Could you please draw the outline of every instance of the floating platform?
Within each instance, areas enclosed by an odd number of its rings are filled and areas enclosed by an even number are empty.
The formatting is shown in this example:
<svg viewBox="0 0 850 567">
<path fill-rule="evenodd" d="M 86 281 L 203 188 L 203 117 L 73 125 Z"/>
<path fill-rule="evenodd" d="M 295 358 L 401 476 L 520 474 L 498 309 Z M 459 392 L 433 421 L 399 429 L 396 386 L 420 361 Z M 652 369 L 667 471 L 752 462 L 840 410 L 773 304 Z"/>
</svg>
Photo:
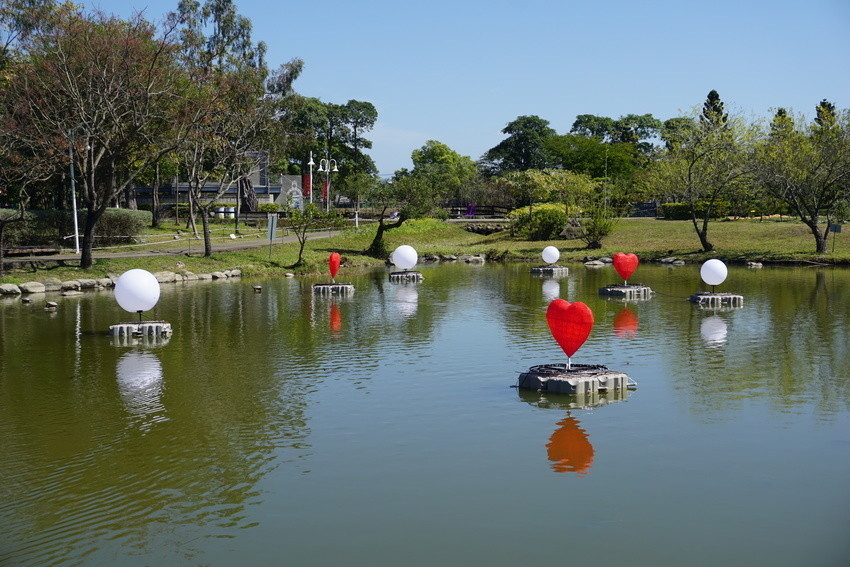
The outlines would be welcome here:
<svg viewBox="0 0 850 567">
<path fill-rule="evenodd" d="M 395 283 L 420 282 L 424 280 L 424 276 L 420 273 L 422 272 L 405 270 L 405 271 L 390 272 L 389 277 L 389 281 Z"/>
<path fill-rule="evenodd" d="M 353 294 L 355 289 L 354 285 L 349 283 L 323 283 L 321 284 L 313 284 L 313 293 L 323 295 L 346 295 Z"/>
<path fill-rule="evenodd" d="M 568 371 L 566 364 L 547 364 L 533 366 L 527 371 L 520 374 L 516 387 L 546 392 L 568 394 L 585 394 L 603 391 L 610 391 L 636 387 L 636 383 L 623 372 L 609 370 L 606 366 L 573 364 Z"/>
<path fill-rule="evenodd" d="M 531 268 L 530 273 L 534 274 L 543 275 L 556 275 L 561 276 L 569 274 L 569 268 L 565 266 L 553 265 L 546 266 L 539 266 Z"/>
<path fill-rule="evenodd" d="M 146 322 L 131 323 L 127 322 L 111 325 L 109 329 L 109 334 L 115 336 L 155 336 L 159 337 L 164 336 L 169 337 L 172 333 L 172 328 L 170 323 L 163 321 L 148 321 Z"/>
<path fill-rule="evenodd" d="M 690 296 L 689 301 L 702 306 L 717 307 L 743 307 L 743 296 L 730 293 L 704 292 L 700 292 Z"/>
<path fill-rule="evenodd" d="M 601 295 L 628 300 L 643 300 L 650 299 L 654 292 L 651 288 L 642 284 L 613 284 L 599 289 L 599 294 Z"/>
</svg>

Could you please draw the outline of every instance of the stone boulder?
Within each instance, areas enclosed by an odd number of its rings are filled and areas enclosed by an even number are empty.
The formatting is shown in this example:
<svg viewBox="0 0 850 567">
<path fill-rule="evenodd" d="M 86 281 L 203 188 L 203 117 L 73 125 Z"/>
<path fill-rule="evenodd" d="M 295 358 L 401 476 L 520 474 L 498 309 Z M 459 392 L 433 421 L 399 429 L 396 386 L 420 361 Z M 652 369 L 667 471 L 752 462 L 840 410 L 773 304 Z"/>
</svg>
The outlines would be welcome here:
<svg viewBox="0 0 850 567">
<path fill-rule="evenodd" d="M 43 283 L 39 282 L 31 281 L 33 282 L 26 282 L 20 285 L 19 287 L 22 293 L 30 294 L 33 293 L 43 293 L 46 291 L 46 287 Z"/>
<path fill-rule="evenodd" d="M 62 290 L 62 281 L 57 278 L 47 278 L 41 282 L 45 285 L 45 287 L 47 292 L 56 292 Z"/>
<path fill-rule="evenodd" d="M 159 283 L 174 283 L 176 280 L 176 273 L 169 271 L 160 271 L 162 272 L 157 272 L 153 274 Z"/>
<path fill-rule="evenodd" d="M 74 290 L 81 290 L 81 283 L 77 280 L 69 280 L 67 281 L 63 281 L 61 285 L 61 291 Z"/>
<path fill-rule="evenodd" d="M 15 284 L 7 283 L 3 283 L 5 284 L 0 284 L 0 295 L 21 295 L 21 289 Z"/>
</svg>

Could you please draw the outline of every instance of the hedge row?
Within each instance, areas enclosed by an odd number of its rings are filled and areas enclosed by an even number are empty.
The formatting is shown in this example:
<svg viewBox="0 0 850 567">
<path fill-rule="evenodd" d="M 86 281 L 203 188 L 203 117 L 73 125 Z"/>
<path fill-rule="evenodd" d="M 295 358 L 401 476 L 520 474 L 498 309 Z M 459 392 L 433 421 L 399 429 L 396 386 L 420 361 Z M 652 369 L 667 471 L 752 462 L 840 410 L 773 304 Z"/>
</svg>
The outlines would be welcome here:
<svg viewBox="0 0 850 567">
<path fill-rule="evenodd" d="M 72 211 L 65 210 L 27 211 L 24 222 L 9 223 L 6 230 L 4 246 L 69 246 L 74 230 Z M 151 225 L 152 217 L 150 211 L 144 211 L 125 209 L 107 209 L 98 221 L 95 230 L 96 239 L 94 243 L 97 247 L 129 242 L 141 233 L 143 229 Z M 87 211 L 78 211 L 78 222 L 79 232 L 82 233 L 86 221 Z M 4 209 L 2 212 L 8 215 L 10 211 Z"/>
<path fill-rule="evenodd" d="M 691 208 L 689 204 L 681 203 L 665 203 L 661 205 L 661 212 L 663 217 L 668 220 L 691 220 Z M 728 202 L 722 201 L 717 201 L 713 206 L 711 212 L 711 218 L 715 219 L 725 217 L 730 214 L 730 206 Z M 704 217 L 707 205 L 706 201 L 698 201 L 696 204 L 696 215 L 698 219 Z"/>
</svg>

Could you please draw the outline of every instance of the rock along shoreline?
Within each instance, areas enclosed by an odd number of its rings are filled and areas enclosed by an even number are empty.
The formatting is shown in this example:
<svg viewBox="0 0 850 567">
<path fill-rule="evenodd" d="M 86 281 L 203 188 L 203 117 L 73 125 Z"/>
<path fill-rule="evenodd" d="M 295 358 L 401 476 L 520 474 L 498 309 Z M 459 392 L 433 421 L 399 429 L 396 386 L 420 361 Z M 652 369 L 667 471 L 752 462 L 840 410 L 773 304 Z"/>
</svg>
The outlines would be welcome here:
<svg viewBox="0 0 850 567">
<path fill-rule="evenodd" d="M 113 288 L 119 276 L 115 274 L 110 274 L 105 277 L 94 279 L 77 279 L 63 281 L 57 278 L 48 278 L 44 280 L 27 282 L 20 284 L 5 283 L 0 285 L 0 296 L 25 296 L 49 293 L 58 293 L 64 296 L 80 295 L 86 291 L 94 291 Z M 153 273 L 159 283 L 177 283 L 195 281 L 224 281 L 242 277 L 242 272 L 239 268 L 208 273 L 195 274 L 187 270 L 182 270 L 177 272 L 163 271 Z"/>
</svg>

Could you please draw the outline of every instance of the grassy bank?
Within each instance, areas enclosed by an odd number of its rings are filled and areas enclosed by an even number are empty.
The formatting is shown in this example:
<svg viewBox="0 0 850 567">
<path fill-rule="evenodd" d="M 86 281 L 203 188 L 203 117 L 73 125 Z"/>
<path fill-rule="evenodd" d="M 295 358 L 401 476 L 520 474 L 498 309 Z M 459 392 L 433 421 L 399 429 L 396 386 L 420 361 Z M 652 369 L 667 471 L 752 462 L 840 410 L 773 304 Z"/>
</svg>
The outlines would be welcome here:
<svg viewBox="0 0 850 567">
<path fill-rule="evenodd" d="M 634 252 L 645 262 L 674 255 L 689 262 L 700 262 L 710 258 L 719 258 L 730 263 L 749 261 L 776 262 L 817 262 L 850 264 L 850 235 L 836 234 L 833 253 L 833 234 L 829 238 L 829 254 L 814 255 L 814 239 L 804 225 L 794 221 L 756 220 L 718 221 L 710 226 L 709 239 L 716 247 L 711 254 L 702 253 L 692 225 L 687 221 L 666 221 L 651 219 L 622 219 L 600 250 L 587 250 L 579 240 L 525 241 L 513 239 L 506 233 L 481 236 L 463 230 L 462 225 L 430 220 L 412 221 L 385 234 L 387 250 L 402 244 L 411 244 L 421 254 L 486 254 L 490 257 L 510 261 L 541 261 L 540 252 L 547 245 L 558 246 L 564 263 L 581 261 L 585 256 L 610 256 L 617 252 Z M 261 245 L 249 250 L 215 253 L 210 259 L 199 256 L 201 249 L 191 255 L 143 256 L 128 258 L 97 258 L 92 269 L 84 271 L 71 265 L 10 271 L 0 282 L 17 283 L 54 277 L 62 280 L 101 277 L 109 273 L 118 274 L 132 268 L 143 268 L 153 272 L 187 270 L 198 274 L 239 267 L 246 276 L 272 275 L 293 272 L 298 274 L 325 273 L 328 253 L 339 252 L 343 257 L 343 267 L 383 266 L 384 261 L 362 255 L 374 236 L 374 226 L 345 231 L 334 237 L 308 241 L 305 249 L 304 264 L 296 268 L 292 267 L 297 258 L 298 244 Z"/>
</svg>

